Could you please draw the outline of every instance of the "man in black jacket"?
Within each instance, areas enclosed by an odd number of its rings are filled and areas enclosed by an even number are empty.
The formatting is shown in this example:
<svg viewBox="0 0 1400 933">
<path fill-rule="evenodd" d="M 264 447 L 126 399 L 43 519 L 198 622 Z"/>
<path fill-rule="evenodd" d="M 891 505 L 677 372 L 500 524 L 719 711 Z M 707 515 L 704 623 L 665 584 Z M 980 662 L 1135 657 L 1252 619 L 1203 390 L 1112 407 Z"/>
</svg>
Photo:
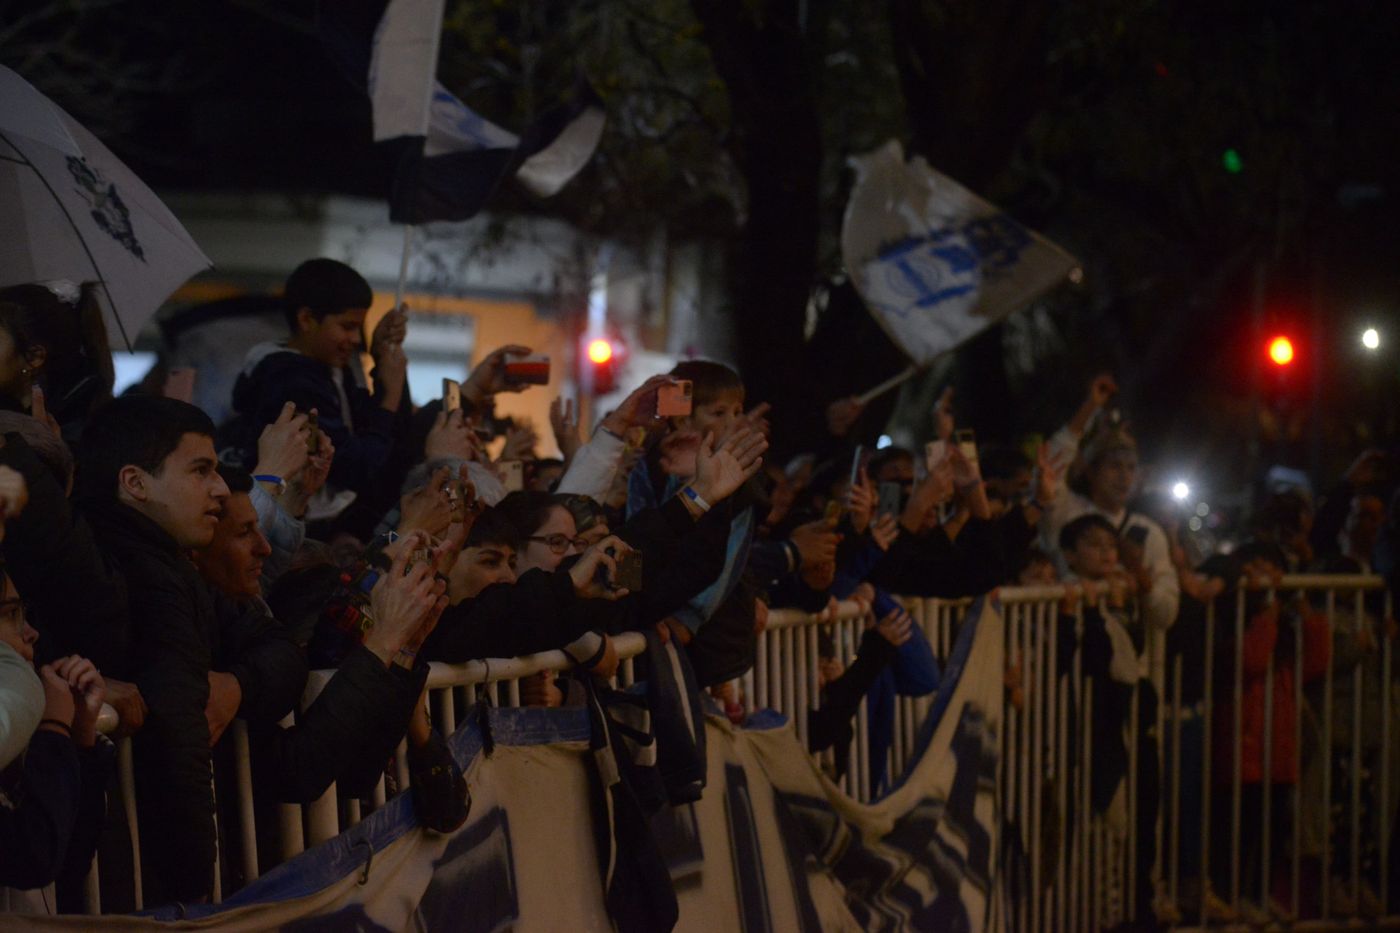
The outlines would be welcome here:
<svg viewBox="0 0 1400 933">
<path fill-rule="evenodd" d="M 262 563 L 272 550 L 260 530 L 251 497 L 252 477 L 236 467 L 219 467 L 231 491 L 210 545 L 195 552 L 195 563 L 212 590 L 219 627 L 211 682 L 223 682 L 223 696 L 211 701 L 207 716 L 215 742 L 235 713 L 248 722 L 255 788 L 283 802 L 304 803 L 316 800 L 335 781 L 351 794 L 367 792 L 404 734 L 413 705 L 427 679 L 427 663 L 404 655 L 405 663 L 393 663 L 422 624 L 431 603 L 389 602 L 376 597 L 376 622 L 363 643 L 350 652 L 314 703 L 299 717 L 297 726 L 285 730 L 277 723 L 301 698 L 308 673 L 303 651 L 272 616 L 259 591 Z M 385 574 L 378 585 L 386 589 L 405 586 L 410 578 Z"/>
<path fill-rule="evenodd" d="M 199 408 L 170 398 L 126 397 L 107 404 L 86 434 L 78 472 L 78 498 L 100 545 L 125 578 L 131 643 L 125 668 L 114 673 L 136 683 L 149 709 L 144 727 L 133 738 L 146 905 L 177 900 L 201 901 L 210 895 L 216 844 L 210 766 L 210 729 L 204 713 L 210 696 L 210 672 L 217 625 L 212 601 L 189 557 L 190 549 L 209 545 L 229 490 L 217 471 L 212 423 Z"/>
</svg>

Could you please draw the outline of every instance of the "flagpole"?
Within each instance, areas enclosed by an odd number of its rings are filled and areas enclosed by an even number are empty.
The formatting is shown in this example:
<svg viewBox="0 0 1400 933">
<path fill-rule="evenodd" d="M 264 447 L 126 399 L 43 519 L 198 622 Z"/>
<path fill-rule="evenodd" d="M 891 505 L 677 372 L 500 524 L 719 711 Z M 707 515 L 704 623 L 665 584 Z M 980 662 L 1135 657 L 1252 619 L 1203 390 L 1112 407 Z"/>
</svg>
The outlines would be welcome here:
<svg viewBox="0 0 1400 933">
<path fill-rule="evenodd" d="M 393 308 L 396 310 L 402 307 L 406 285 L 409 262 L 416 226 L 412 224 L 405 224 L 404 229 L 404 235 L 400 265 Z"/>
<path fill-rule="evenodd" d="M 442 26 L 445 4 L 444 0 L 433 0 L 428 3 L 428 15 L 433 27 L 430 50 L 426 57 L 429 78 L 425 83 L 424 101 L 421 113 L 420 135 L 427 137 L 431 119 L 431 110 L 436 84 L 435 78 L 440 50 Z M 406 287 L 409 260 L 414 238 L 415 224 L 406 224 L 404 231 L 404 238 L 394 306 L 395 311 L 401 308 Z"/>
<path fill-rule="evenodd" d="M 920 369 L 916 366 L 911 365 L 901 372 L 883 382 L 877 386 L 856 397 L 859 404 L 864 405 L 899 386 L 913 377 Z"/>
</svg>

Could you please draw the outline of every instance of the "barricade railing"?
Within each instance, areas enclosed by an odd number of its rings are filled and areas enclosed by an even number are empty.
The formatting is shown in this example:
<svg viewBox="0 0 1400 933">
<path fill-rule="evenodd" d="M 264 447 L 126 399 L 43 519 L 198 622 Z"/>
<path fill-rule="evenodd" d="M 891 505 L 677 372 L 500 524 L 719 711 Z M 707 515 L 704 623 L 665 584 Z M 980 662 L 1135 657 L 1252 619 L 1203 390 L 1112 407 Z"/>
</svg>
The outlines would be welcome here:
<svg viewBox="0 0 1400 933">
<path fill-rule="evenodd" d="M 1386 895 L 1397 770 L 1392 708 L 1400 699 L 1392 673 L 1392 639 L 1383 631 L 1392 609 L 1379 577 L 1299 575 L 1265 586 L 1241 586 L 1221 619 L 1214 605 L 1204 606 L 1200 640 L 1167 658 L 1165 683 L 1142 682 L 1122 692 L 1122 798 L 1109 807 L 1095 797 L 1111 755 L 1093 705 L 1102 694 L 1084 657 L 1085 605 L 1077 591 L 1060 586 L 1000 589 L 1007 673 L 998 782 L 1004 848 L 1014 838 L 1022 855 L 1015 865 L 1002 858 L 1003 892 L 1009 870 L 1021 873 L 1016 902 L 1006 904 L 1009 930 L 1086 930 L 1115 925 L 1136 915 L 1140 877 L 1168 925 L 1194 926 L 1352 916 L 1390 917 Z M 823 646 L 845 668 L 853 661 L 872 616 L 865 606 L 849 601 L 824 614 L 775 609 L 757 640 L 756 664 L 735 683 L 745 713 L 768 708 L 788 715 L 804 748 L 809 738 L 808 714 L 821 705 Z M 391 781 L 383 777 L 367 800 L 342 799 L 334 785 L 313 804 L 280 806 L 275 834 L 280 850 L 259 852 L 246 727 L 233 723 L 242 882 L 359 822 L 410 783 L 404 745 L 399 746 Z M 482 697 L 501 707 L 520 705 L 522 679 L 542 671 L 567 671 L 573 662 L 559 650 L 520 658 L 431 665 L 427 688 L 433 721 L 446 735 Z M 917 737 L 934 695 L 897 697 L 882 781 L 871 766 L 869 710 L 861 702 L 838 786 L 856 800 L 873 801 L 912 764 Z M 969 600 L 900 599 L 920 627 L 941 665 L 950 655 Z M 131 831 L 138 908 L 140 904 L 139 842 L 129 738 L 118 742 L 120 801 Z M 1295 781 L 1252 781 L 1243 751 L 1253 729 L 1264 775 L 1291 753 L 1300 769 Z M 1266 623 L 1248 617 L 1271 604 L 1279 607 L 1278 632 L 1292 631 L 1292 653 L 1274 637 L 1271 651 L 1258 650 Z M 632 659 L 646 648 L 641 634 L 616 636 L 620 687 L 633 683 Z M 1276 750 L 1275 692 L 1290 690 L 1292 743 Z M 1326 642 L 1326 671 L 1314 678 L 1318 662 L 1302 649 Z M 304 701 L 315 698 L 331 672 L 313 672 Z M 1258 716 L 1241 709 L 1240 695 L 1261 697 Z M 92 912 L 98 912 L 96 864 L 87 885 Z M 1148 632 L 1144 651 L 1166 653 L 1163 638 Z M 834 779 L 835 754 L 830 749 L 815 759 Z M 1160 816 L 1140 827 L 1139 813 Z M 1224 715 L 1229 740 L 1217 734 Z M 104 710 L 104 732 L 116 717 Z M 1309 903 L 1310 883 L 1321 901 Z"/>
</svg>

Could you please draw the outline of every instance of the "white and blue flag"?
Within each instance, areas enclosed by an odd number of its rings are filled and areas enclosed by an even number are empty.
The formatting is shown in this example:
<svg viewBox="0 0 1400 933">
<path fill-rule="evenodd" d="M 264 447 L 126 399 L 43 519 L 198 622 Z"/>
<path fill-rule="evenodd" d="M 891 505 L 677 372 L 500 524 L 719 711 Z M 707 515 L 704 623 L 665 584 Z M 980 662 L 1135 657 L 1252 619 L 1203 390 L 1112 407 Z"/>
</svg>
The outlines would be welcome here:
<svg viewBox="0 0 1400 933">
<path fill-rule="evenodd" d="M 901 144 L 893 140 L 877 150 L 851 160 L 857 177 L 843 221 L 842 246 L 844 264 L 864 302 L 891 338 L 920 367 L 961 344 L 1063 281 L 1079 265 L 1074 257 L 1043 236 L 1023 226 L 952 179 L 935 171 L 920 156 L 906 162 Z"/>
</svg>

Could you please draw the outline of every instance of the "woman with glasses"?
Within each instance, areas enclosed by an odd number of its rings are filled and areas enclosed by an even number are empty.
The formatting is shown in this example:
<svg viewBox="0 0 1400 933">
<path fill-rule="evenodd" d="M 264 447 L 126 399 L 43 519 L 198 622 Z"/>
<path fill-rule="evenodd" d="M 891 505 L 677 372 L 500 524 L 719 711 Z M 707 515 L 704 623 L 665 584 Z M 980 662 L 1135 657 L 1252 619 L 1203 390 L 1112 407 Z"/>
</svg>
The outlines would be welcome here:
<svg viewBox="0 0 1400 933">
<path fill-rule="evenodd" d="M 581 554 L 588 546 L 589 542 L 579 535 L 573 514 L 560 498 L 546 493 L 522 491 L 509 494 L 498 506 L 519 531 L 523 546 L 517 557 L 517 572 L 522 575 L 533 568 L 552 573 L 569 557 Z"/>
</svg>

